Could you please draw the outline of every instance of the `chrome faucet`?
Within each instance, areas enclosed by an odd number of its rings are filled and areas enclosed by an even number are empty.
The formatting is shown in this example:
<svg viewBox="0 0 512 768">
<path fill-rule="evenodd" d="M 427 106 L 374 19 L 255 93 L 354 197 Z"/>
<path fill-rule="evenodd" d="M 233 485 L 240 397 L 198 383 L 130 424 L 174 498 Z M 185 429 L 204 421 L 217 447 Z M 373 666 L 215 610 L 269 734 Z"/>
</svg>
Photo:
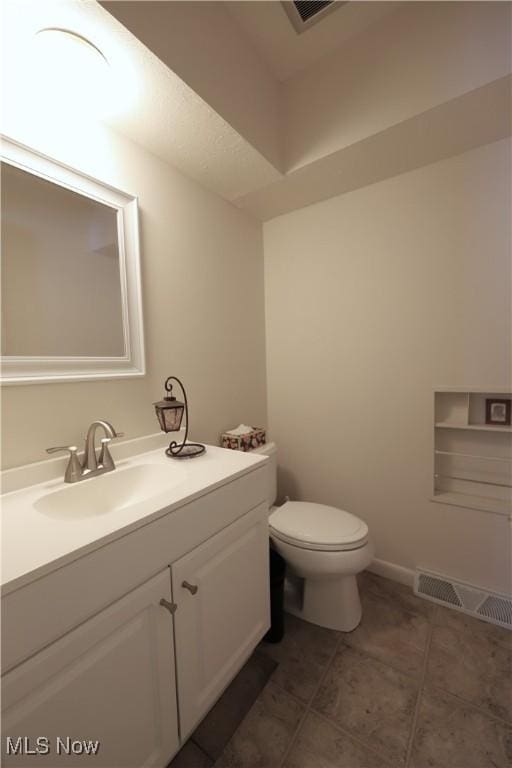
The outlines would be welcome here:
<svg viewBox="0 0 512 768">
<path fill-rule="evenodd" d="M 85 444 L 85 451 L 83 468 L 92 472 L 96 472 L 100 466 L 104 471 L 110 471 L 116 469 L 108 447 L 110 440 L 118 436 L 113 426 L 108 421 L 99 420 L 93 422 L 88 429 Z M 101 440 L 102 445 L 99 460 L 96 455 L 95 440 L 96 431 L 98 427 L 102 427 L 105 433 L 106 437 Z"/>
<path fill-rule="evenodd" d="M 62 451 L 68 451 L 70 455 L 64 478 L 65 482 L 72 483 L 87 479 L 114 470 L 115 465 L 109 449 L 109 444 L 113 438 L 122 437 L 124 433 L 117 432 L 109 422 L 104 420 L 94 421 L 88 428 L 82 462 L 79 459 L 76 446 L 66 446 L 52 447 L 45 450 L 50 454 Z M 96 431 L 99 426 L 103 429 L 106 436 L 101 439 L 101 447 L 99 457 L 96 453 L 95 441 Z"/>
</svg>

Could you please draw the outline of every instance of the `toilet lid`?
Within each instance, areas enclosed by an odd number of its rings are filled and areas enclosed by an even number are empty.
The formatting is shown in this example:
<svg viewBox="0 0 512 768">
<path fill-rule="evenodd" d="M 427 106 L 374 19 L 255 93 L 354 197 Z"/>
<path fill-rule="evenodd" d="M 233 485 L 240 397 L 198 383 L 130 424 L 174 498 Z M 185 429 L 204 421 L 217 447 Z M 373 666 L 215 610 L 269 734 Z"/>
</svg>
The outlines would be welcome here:
<svg viewBox="0 0 512 768">
<path fill-rule="evenodd" d="M 276 509 L 269 517 L 269 523 L 271 534 L 277 538 L 303 548 L 340 551 L 346 549 L 354 549 L 364 545 L 368 538 L 368 527 L 364 522 L 349 512 L 336 508 L 320 504 L 305 502 L 287 502 L 282 506 Z"/>
</svg>

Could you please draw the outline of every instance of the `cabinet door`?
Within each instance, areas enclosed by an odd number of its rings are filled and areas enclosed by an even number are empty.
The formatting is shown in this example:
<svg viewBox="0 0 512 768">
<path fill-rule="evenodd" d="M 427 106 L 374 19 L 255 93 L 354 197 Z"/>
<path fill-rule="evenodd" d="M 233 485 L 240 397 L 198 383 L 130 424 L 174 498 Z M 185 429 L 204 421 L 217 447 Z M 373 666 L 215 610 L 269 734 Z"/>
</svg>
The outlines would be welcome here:
<svg viewBox="0 0 512 768">
<path fill-rule="evenodd" d="M 177 714 L 172 615 L 159 602 L 162 597 L 171 601 L 170 572 L 166 569 L 4 676 L 2 681 L 3 735 L 2 742 L 3 766 L 22 766 L 43 765 L 52 767 L 85 765 L 106 768 L 164 767 L 178 748 Z M 96 754 L 86 754 L 86 750 L 93 751 L 93 745 L 80 750 L 79 741 L 100 742 Z M 7 755 L 9 737 L 19 754 Z M 35 742 L 38 737 L 48 739 L 48 752 L 45 756 L 46 742 Z M 36 757 L 26 749 L 38 749 L 41 754 Z M 67 738 L 77 742 L 72 748 Z"/>
<path fill-rule="evenodd" d="M 267 507 L 262 504 L 182 558 L 172 565 L 173 595 L 179 607 L 175 615 L 175 631 L 181 738 L 186 738 L 236 674 L 269 627 L 269 555 Z"/>
</svg>

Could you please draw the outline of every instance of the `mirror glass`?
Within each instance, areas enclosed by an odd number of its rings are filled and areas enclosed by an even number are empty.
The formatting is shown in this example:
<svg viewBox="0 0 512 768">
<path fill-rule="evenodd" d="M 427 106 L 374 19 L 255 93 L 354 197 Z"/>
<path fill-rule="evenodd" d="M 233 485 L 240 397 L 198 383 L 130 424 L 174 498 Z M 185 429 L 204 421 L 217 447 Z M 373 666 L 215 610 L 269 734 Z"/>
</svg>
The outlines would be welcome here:
<svg viewBox="0 0 512 768">
<path fill-rule="evenodd" d="M 3 162 L 1 166 L 1 258 L 2 276 L 1 299 L 2 316 L 1 355 L 6 356 L 44 356 L 119 357 L 125 355 L 117 216 L 117 209 Z"/>
<path fill-rule="evenodd" d="M 1 385 L 141 376 L 145 375 L 145 364 L 137 198 L 5 137 L 1 137 L 1 334 L 0 379 Z"/>
</svg>

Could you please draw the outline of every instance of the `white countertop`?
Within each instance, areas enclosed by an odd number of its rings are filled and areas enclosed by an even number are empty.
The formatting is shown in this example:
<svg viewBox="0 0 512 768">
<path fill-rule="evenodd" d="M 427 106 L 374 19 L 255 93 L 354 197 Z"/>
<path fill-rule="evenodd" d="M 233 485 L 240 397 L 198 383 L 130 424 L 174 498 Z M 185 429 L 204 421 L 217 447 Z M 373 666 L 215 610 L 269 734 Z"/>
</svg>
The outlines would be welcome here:
<svg viewBox="0 0 512 768">
<path fill-rule="evenodd" d="M 2 543 L 1 583 L 4 594 L 76 558 L 132 531 L 238 477 L 252 471 L 266 460 L 265 456 L 208 446 L 206 453 L 194 459 L 176 460 L 167 457 L 162 448 L 141 453 L 116 460 L 116 471 L 74 484 L 65 484 L 62 479 L 50 479 L 40 483 L 6 493 L 1 498 L 1 521 Z M 137 489 L 130 493 L 125 505 L 110 511 L 76 516 L 71 508 L 69 516 L 62 511 L 55 515 L 41 511 L 41 501 L 60 491 L 59 500 L 74 499 L 73 493 L 78 486 L 95 484 L 94 492 L 100 499 L 102 489 L 108 489 L 103 483 L 111 476 L 118 474 L 120 480 L 125 470 L 132 470 L 125 477 L 136 476 L 138 471 L 160 478 L 168 473 L 173 484 L 163 489 L 152 487 L 149 498 Z"/>
</svg>

